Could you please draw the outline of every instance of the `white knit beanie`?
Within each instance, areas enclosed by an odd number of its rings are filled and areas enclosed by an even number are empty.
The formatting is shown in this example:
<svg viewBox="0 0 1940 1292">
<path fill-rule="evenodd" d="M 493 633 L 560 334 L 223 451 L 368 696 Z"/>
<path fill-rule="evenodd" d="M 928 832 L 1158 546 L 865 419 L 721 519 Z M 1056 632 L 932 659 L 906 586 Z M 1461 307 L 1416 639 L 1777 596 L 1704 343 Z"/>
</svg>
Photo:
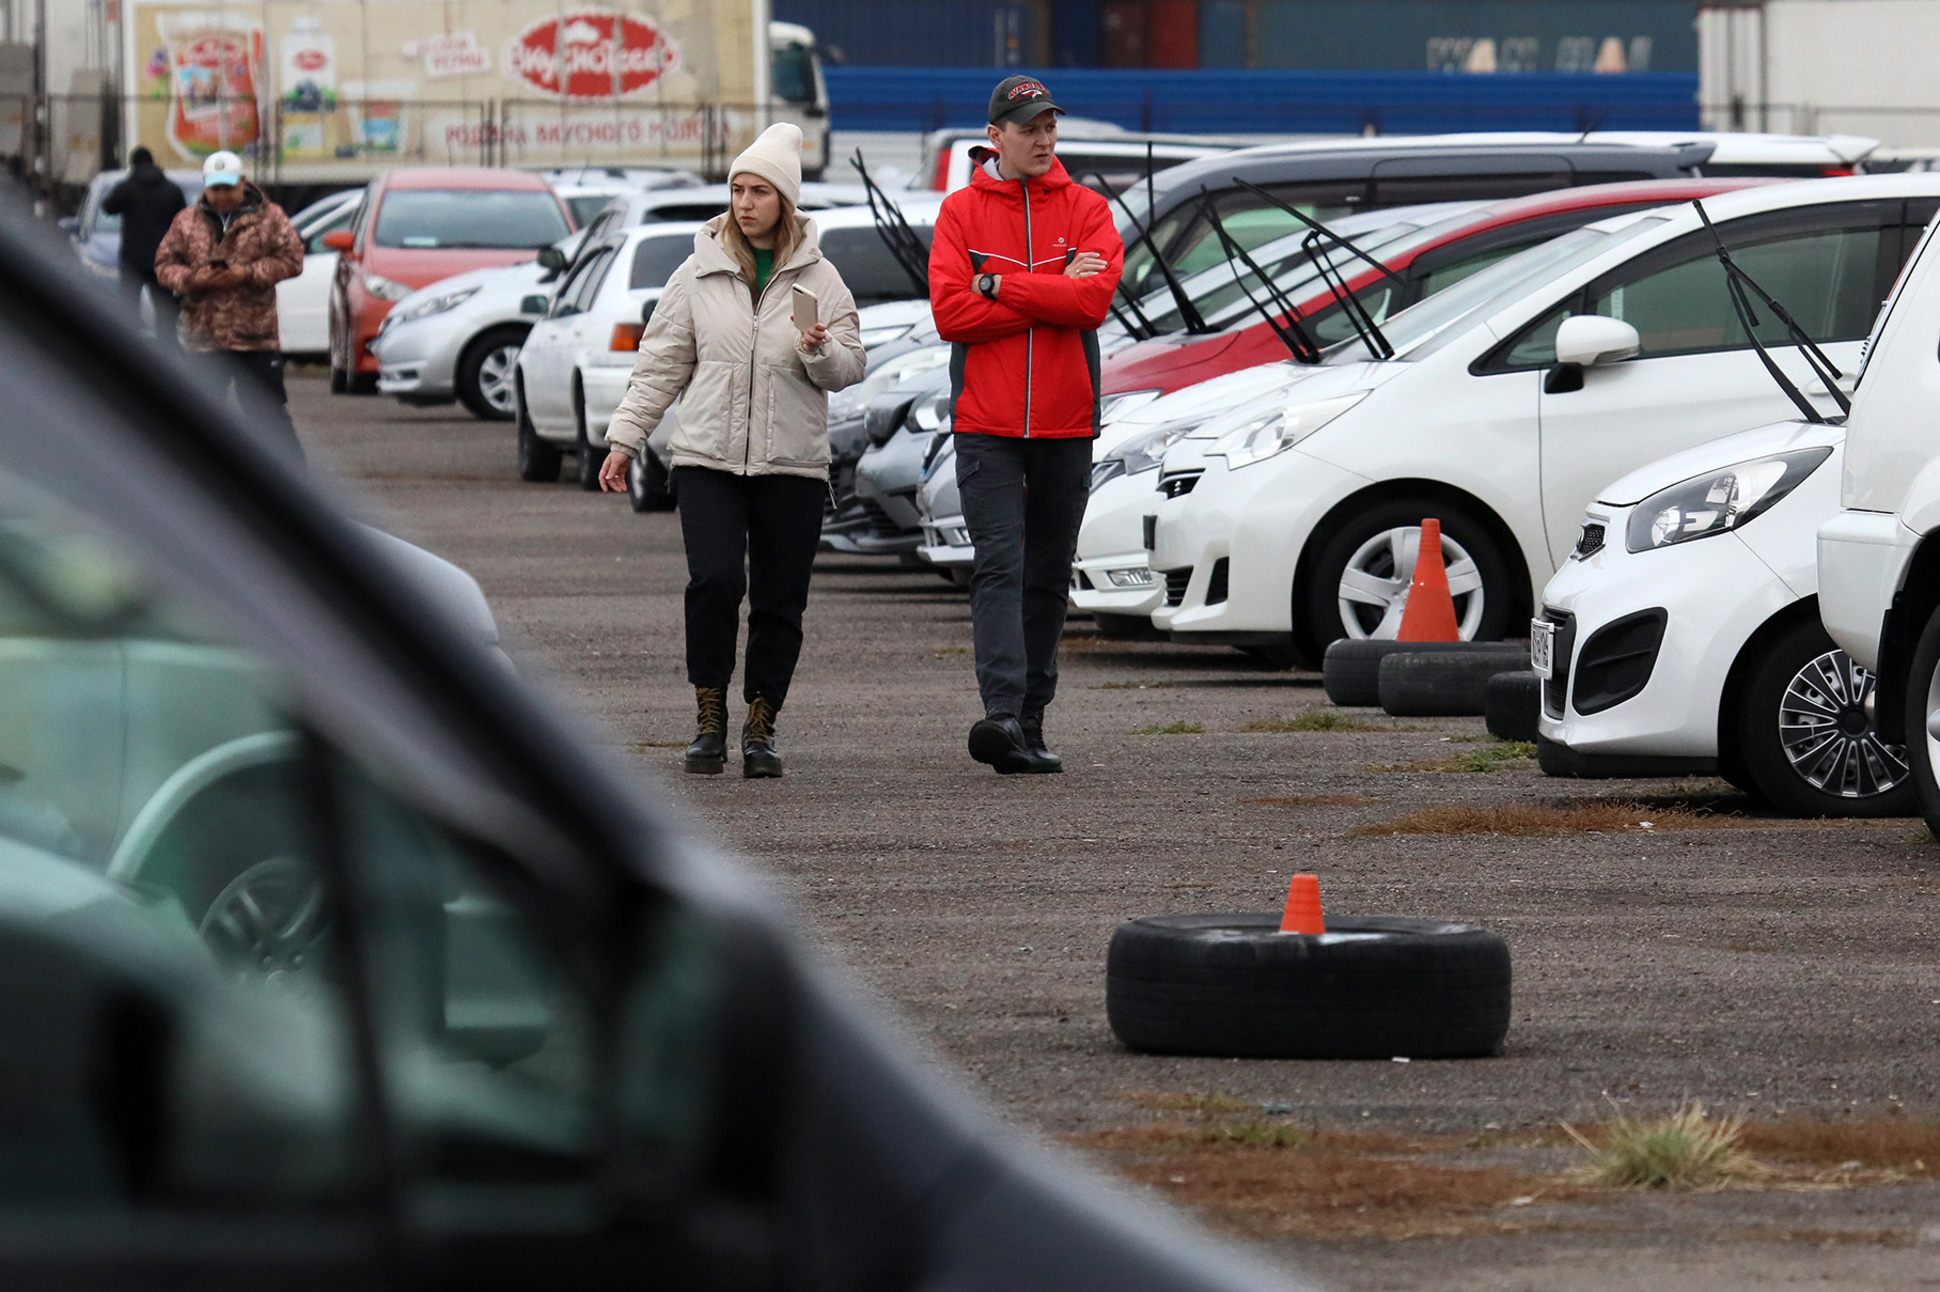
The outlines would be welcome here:
<svg viewBox="0 0 1940 1292">
<path fill-rule="evenodd" d="M 730 184 L 735 174 L 744 172 L 753 174 L 769 182 L 793 205 L 799 205 L 801 178 L 800 158 L 803 138 L 800 128 L 792 123 L 782 122 L 770 126 L 733 162 L 729 172 Z"/>
</svg>

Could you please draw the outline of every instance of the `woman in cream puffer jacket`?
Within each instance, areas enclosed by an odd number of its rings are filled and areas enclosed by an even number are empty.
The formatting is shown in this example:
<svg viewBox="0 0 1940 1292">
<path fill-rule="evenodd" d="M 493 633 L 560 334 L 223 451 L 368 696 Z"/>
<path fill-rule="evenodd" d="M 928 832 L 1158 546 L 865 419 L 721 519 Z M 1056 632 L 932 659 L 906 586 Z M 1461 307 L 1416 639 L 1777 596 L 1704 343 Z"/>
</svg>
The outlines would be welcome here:
<svg viewBox="0 0 1940 1292">
<path fill-rule="evenodd" d="M 690 572 L 685 598 L 687 668 L 698 701 L 697 734 L 684 759 L 688 772 L 719 773 L 726 765 L 726 690 L 734 670 L 741 601 L 750 596 L 741 761 L 744 777 L 781 776 L 773 729 L 801 650 L 803 616 L 828 488 L 827 395 L 862 379 L 865 359 L 854 300 L 834 266 L 821 255 L 815 225 L 794 212 L 799 189 L 800 129 L 783 122 L 766 131 L 730 168 L 731 209 L 696 233 L 694 254 L 668 280 L 646 331 L 629 387 L 606 432 L 611 451 L 600 475 L 604 489 L 624 491 L 628 469 L 677 397 L 681 416 L 671 443 L 673 475 Z M 795 286 L 814 293 L 818 322 L 804 333 L 793 324 Z"/>
</svg>

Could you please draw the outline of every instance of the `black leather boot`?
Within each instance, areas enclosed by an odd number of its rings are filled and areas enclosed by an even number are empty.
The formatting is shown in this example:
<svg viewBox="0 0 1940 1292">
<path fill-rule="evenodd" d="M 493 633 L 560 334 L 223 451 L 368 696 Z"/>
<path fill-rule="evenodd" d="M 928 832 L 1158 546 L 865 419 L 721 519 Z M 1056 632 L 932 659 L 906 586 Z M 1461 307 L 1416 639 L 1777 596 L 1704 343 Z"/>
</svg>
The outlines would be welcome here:
<svg viewBox="0 0 1940 1292">
<path fill-rule="evenodd" d="M 1032 771 L 1023 731 L 1017 719 L 1006 715 L 992 714 L 972 725 L 968 737 L 968 751 L 975 760 L 991 766 L 1000 774 L 1012 774 Z"/>
<path fill-rule="evenodd" d="M 1020 720 L 1024 740 L 1026 756 L 1029 761 L 1028 771 L 1032 773 L 1059 773 L 1063 770 L 1061 757 L 1048 749 L 1043 734 L 1043 715 L 1026 713 Z"/>
<path fill-rule="evenodd" d="M 775 747 L 775 721 L 778 710 L 766 697 L 758 696 L 750 701 L 741 739 L 743 778 L 779 777 L 783 775 L 782 760 Z"/>
<path fill-rule="evenodd" d="M 727 751 L 726 746 L 727 714 L 725 689 L 695 687 L 698 713 L 696 736 L 685 752 L 684 766 L 687 773 L 713 775 L 724 771 Z"/>
</svg>

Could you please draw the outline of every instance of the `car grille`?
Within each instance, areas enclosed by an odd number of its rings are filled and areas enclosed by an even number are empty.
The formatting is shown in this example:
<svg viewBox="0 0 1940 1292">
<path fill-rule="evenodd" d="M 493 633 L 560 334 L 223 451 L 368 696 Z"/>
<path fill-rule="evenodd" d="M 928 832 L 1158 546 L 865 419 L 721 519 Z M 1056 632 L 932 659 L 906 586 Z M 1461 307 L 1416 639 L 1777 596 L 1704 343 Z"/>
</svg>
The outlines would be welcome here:
<svg viewBox="0 0 1940 1292">
<path fill-rule="evenodd" d="M 1574 552 L 1575 559 L 1586 559 L 1604 547 L 1606 539 L 1606 528 L 1604 524 L 1586 520 L 1582 525 Z"/>
<path fill-rule="evenodd" d="M 895 536 L 903 531 L 875 498 L 858 499 L 860 507 L 868 517 L 870 534 L 880 536 Z"/>
<path fill-rule="evenodd" d="M 1163 476 L 1156 487 L 1166 498 L 1178 498 L 1190 493 L 1199 481 L 1203 471 L 1192 471 Z"/>
<path fill-rule="evenodd" d="M 1573 706 L 1579 714 L 1589 715 L 1607 710 L 1641 693 L 1651 676 L 1667 623 L 1667 610 L 1654 607 L 1622 617 L 1595 631 L 1578 654 L 1574 668 Z"/>
<path fill-rule="evenodd" d="M 1166 585 L 1165 598 L 1166 605 L 1175 607 L 1182 605 L 1193 573 L 1192 567 L 1164 572 Z"/>
</svg>

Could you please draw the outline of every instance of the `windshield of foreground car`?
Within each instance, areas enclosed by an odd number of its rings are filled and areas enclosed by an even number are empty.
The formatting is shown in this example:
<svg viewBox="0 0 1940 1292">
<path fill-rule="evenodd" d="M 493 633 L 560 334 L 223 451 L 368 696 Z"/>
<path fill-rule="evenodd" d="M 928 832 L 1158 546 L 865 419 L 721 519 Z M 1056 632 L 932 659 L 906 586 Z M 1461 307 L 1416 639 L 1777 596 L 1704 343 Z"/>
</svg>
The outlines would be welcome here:
<svg viewBox="0 0 1940 1292">
<path fill-rule="evenodd" d="M 1449 326 L 1463 319 L 1478 323 L 1527 294 L 1532 288 L 1561 277 L 1616 246 L 1664 223 L 1666 216 L 1639 217 L 1614 230 L 1589 225 L 1511 256 L 1400 313 L 1381 327 L 1398 357 L 1422 358 L 1468 329 Z M 1324 363 L 1357 363 L 1372 357 L 1359 338 L 1339 345 L 1326 352 Z"/>
<path fill-rule="evenodd" d="M 385 194 L 377 216 L 374 240 L 379 247 L 421 249 L 536 249 L 557 242 L 571 231 L 557 200 L 550 192 L 524 191 L 457 190 L 453 191 L 406 189 Z"/>
</svg>

